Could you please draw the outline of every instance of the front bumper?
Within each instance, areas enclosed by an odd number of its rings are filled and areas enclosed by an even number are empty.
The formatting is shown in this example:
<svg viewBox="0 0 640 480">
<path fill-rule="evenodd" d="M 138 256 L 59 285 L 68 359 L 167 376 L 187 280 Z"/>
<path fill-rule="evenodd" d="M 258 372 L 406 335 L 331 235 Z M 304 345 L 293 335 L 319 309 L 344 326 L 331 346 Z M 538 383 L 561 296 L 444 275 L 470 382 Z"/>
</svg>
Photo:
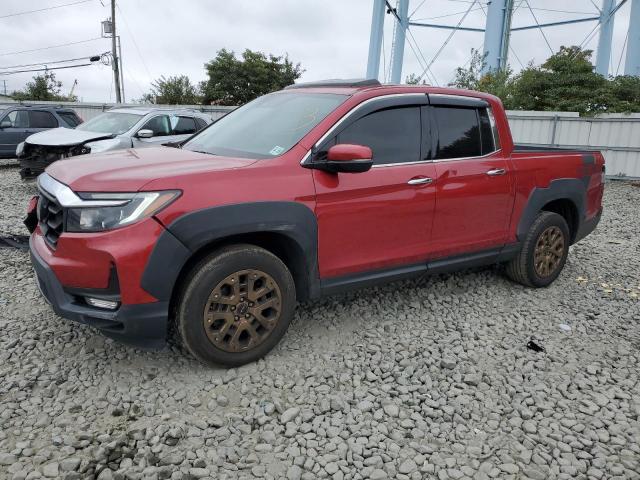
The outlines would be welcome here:
<svg viewBox="0 0 640 480">
<path fill-rule="evenodd" d="M 62 317 L 98 328 L 104 335 L 128 344 L 144 348 L 160 348 L 165 345 L 166 339 L 168 316 L 168 302 L 162 301 L 138 304 L 128 304 L 120 305 L 118 309 L 111 311 L 89 306 L 82 302 L 80 298 L 66 290 L 52 269 L 38 253 L 34 245 L 34 234 L 30 240 L 30 254 L 38 285 L 43 296 L 51 305 L 56 314 Z"/>
</svg>

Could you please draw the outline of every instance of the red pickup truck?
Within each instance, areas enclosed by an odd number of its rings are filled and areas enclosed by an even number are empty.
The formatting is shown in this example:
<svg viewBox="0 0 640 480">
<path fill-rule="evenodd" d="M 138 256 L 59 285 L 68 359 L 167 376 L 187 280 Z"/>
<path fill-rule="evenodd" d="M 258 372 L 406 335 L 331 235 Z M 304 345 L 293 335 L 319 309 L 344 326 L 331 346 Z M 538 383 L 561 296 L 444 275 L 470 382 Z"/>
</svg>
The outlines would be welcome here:
<svg viewBox="0 0 640 480">
<path fill-rule="evenodd" d="M 296 85 L 257 99 L 231 113 L 175 148 L 162 147 L 104 153 L 53 163 L 38 179 L 39 195 L 31 202 L 31 257 L 41 291 L 58 315 L 97 327 L 108 336 L 142 346 L 163 345 L 169 332 L 179 338 L 192 354 L 205 363 L 240 365 L 263 357 L 284 335 L 298 301 L 385 281 L 482 265 L 505 264 L 508 277 L 530 287 L 547 287 L 564 267 L 569 247 L 595 229 L 602 212 L 604 160 L 600 153 L 563 150 L 528 150 L 515 147 L 500 99 L 478 92 L 421 86 L 384 86 L 371 80 Z"/>
</svg>

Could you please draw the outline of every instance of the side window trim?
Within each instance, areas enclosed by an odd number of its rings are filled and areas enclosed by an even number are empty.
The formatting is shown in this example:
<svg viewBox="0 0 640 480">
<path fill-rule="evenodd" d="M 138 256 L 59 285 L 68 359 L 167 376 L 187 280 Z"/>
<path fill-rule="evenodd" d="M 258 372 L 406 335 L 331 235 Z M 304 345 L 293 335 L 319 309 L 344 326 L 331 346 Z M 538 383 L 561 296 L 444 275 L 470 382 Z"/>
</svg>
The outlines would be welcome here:
<svg viewBox="0 0 640 480">
<path fill-rule="evenodd" d="M 439 144 L 439 130 L 437 122 L 434 117 L 433 111 L 430 111 L 430 118 L 432 131 L 435 131 L 435 137 L 433 140 L 434 147 L 432 161 L 435 163 L 466 160 L 483 158 L 494 154 L 501 149 L 497 148 L 493 151 L 486 154 L 482 154 L 482 145 L 480 148 L 481 155 L 460 157 L 447 158 L 437 159 L 437 152 Z M 481 104 L 476 104 L 475 108 L 476 120 L 479 128 L 480 127 L 479 108 L 487 108 L 489 111 L 488 103 L 479 99 L 475 99 L 481 102 L 483 106 L 478 106 Z M 437 104 L 430 106 L 430 110 L 436 105 L 438 106 L 463 107 L 461 106 L 469 108 L 470 104 L 435 103 Z M 458 97 L 451 95 L 441 95 L 444 97 Z M 472 98 L 470 97 L 461 97 L 464 98 Z"/>
<path fill-rule="evenodd" d="M 407 106 L 414 106 L 418 107 L 429 104 L 428 95 L 423 93 L 412 93 L 410 94 L 403 94 L 389 95 L 371 98 L 355 106 L 336 122 L 315 144 L 313 148 L 316 154 L 325 150 L 325 146 L 332 141 L 346 128 L 356 121 L 375 111 L 381 110 L 388 108 Z"/>
<path fill-rule="evenodd" d="M 364 109 L 362 113 L 350 121 L 346 122 L 325 141 L 323 146 L 332 146 L 336 144 L 340 135 L 348 128 L 360 120 L 370 115 L 387 110 L 395 109 L 410 108 L 417 109 L 419 124 L 419 129 L 420 137 L 418 145 L 419 145 L 418 160 L 406 162 L 398 162 L 375 164 L 371 168 L 377 168 L 402 165 L 410 165 L 431 162 L 422 160 L 422 150 L 423 146 L 422 131 L 422 114 L 421 110 L 422 104 L 408 101 L 404 101 L 397 104 L 393 103 L 375 105 L 375 107 Z M 322 148 L 317 152 L 323 157 L 326 149 Z"/>
</svg>

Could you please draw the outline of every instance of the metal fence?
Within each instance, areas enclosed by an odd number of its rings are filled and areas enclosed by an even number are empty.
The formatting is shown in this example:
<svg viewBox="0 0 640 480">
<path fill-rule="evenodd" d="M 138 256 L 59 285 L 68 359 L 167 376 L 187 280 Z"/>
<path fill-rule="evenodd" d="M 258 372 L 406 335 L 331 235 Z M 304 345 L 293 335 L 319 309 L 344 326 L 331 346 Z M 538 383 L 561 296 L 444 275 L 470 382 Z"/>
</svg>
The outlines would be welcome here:
<svg viewBox="0 0 640 480">
<path fill-rule="evenodd" d="M 594 117 L 580 117 L 574 112 L 535 112 L 509 111 L 508 116 L 514 141 L 519 144 L 538 146 L 543 145 L 576 148 L 596 149 L 602 151 L 606 161 L 608 176 L 640 178 L 640 114 L 623 115 L 619 114 L 607 114 Z"/>
<path fill-rule="evenodd" d="M 507 113 L 514 141 L 519 144 L 535 146 L 540 145 L 595 149 L 603 151 L 607 164 L 607 171 L 609 176 L 640 178 L 640 112 L 628 115 L 614 114 L 606 114 L 593 117 L 581 117 L 575 112 L 508 111 Z M 24 102 L 42 104 L 63 105 L 74 109 L 86 121 L 117 105 L 107 103 L 65 102 Z M 191 109 L 207 113 L 215 120 L 223 116 L 236 107 L 200 105 L 178 105 L 173 107 Z M 123 106 L 141 106 L 137 104 L 127 104 Z"/>
</svg>

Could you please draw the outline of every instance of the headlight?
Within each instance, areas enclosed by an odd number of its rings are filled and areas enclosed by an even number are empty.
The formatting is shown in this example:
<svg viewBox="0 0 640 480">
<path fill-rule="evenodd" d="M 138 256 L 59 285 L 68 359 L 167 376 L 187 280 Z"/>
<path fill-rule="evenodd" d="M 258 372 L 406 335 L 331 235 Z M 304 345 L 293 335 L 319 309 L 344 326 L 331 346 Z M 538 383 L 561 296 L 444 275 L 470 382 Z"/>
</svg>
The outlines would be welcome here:
<svg viewBox="0 0 640 480">
<path fill-rule="evenodd" d="M 20 158 L 24 151 L 25 142 L 22 142 L 18 144 L 16 150 L 16 157 Z"/>
<path fill-rule="evenodd" d="M 100 206 L 91 206 L 76 208 L 69 208 L 67 215 L 66 232 L 95 232 L 118 228 L 148 217 L 156 213 L 179 197 L 181 191 L 161 191 L 159 192 L 117 193 L 89 193 L 79 194 L 81 198 L 103 204 Z"/>
<path fill-rule="evenodd" d="M 86 143 L 84 146 L 89 148 L 91 153 L 98 153 L 110 150 L 119 146 L 120 142 L 118 139 L 104 139 L 106 140 L 101 140 L 93 142 Z"/>
</svg>

